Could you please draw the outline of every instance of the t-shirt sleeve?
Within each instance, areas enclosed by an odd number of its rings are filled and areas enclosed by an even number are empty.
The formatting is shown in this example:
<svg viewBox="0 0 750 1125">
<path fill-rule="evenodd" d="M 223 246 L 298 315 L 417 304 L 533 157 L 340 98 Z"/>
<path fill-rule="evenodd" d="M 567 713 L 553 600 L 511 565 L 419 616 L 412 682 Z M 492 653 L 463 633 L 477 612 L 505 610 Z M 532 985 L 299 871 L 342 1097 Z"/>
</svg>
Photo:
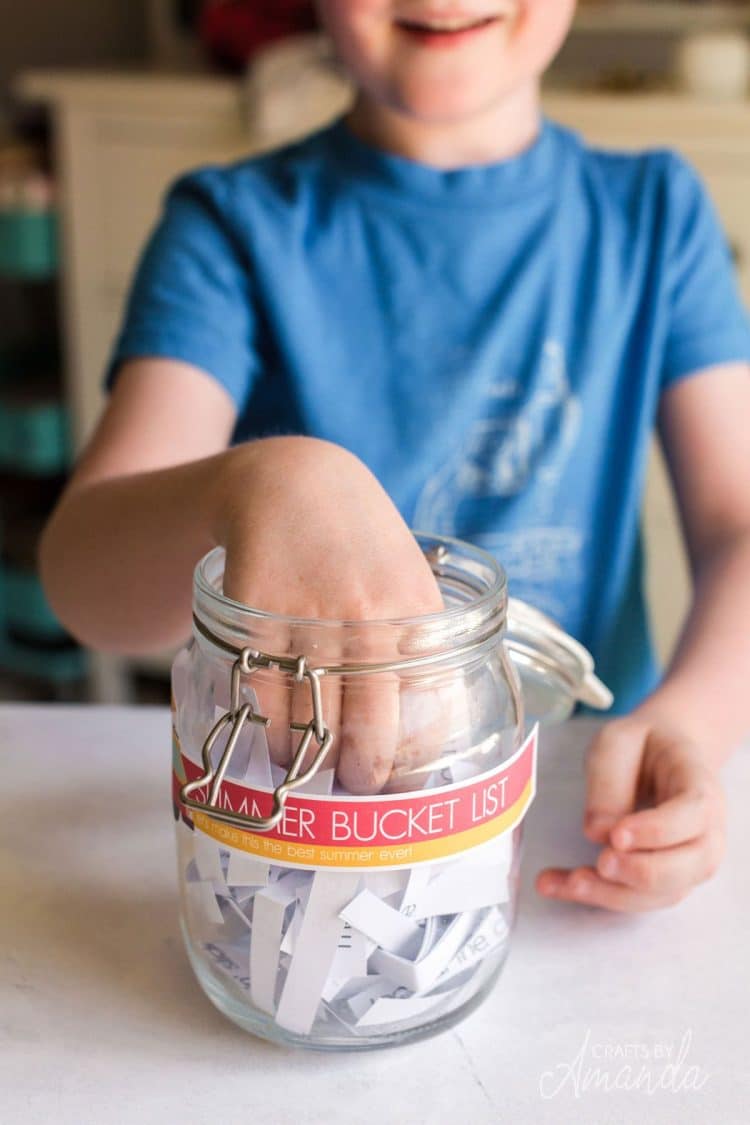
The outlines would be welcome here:
<svg viewBox="0 0 750 1125">
<path fill-rule="evenodd" d="M 106 372 L 105 385 L 110 389 L 124 360 L 154 355 L 184 361 L 209 373 L 224 386 L 240 410 L 246 401 L 258 366 L 255 344 L 256 330 L 249 268 L 231 227 L 216 170 L 206 169 L 180 178 L 168 192 L 161 217 L 142 254 L 131 289 L 123 323 Z"/>
<path fill-rule="evenodd" d="M 679 155 L 669 154 L 667 268 L 668 329 L 662 374 L 662 389 L 682 378 L 709 366 L 750 359 L 750 318 L 741 298 L 728 241 L 711 199 L 696 172 Z"/>
</svg>

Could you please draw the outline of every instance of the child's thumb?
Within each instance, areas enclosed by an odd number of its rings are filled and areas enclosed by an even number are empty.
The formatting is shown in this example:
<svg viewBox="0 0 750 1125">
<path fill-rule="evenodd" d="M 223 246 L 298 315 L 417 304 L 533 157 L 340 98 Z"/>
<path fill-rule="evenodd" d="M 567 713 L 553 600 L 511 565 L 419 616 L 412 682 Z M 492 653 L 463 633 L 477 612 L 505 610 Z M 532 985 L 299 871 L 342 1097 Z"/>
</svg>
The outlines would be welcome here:
<svg viewBox="0 0 750 1125">
<path fill-rule="evenodd" d="M 645 735 L 643 725 L 623 719 L 607 723 L 594 738 L 589 748 L 586 763 L 586 797 L 584 817 L 584 833 L 591 841 L 602 843 L 607 841 L 610 831 L 621 817 L 634 808 Z"/>
</svg>

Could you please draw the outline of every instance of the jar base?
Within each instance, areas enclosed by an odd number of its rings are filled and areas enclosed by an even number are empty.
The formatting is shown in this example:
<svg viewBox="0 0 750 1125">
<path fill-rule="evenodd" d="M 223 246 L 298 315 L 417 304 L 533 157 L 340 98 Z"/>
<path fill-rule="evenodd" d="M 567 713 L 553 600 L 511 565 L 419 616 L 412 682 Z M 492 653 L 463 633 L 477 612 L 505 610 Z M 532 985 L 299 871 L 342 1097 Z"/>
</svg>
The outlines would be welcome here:
<svg viewBox="0 0 750 1125">
<path fill-rule="evenodd" d="M 362 1051 L 388 1048 L 431 1038 L 448 1030 L 465 1019 L 482 1004 L 494 987 L 502 971 L 509 951 L 506 947 L 500 960 L 488 967 L 489 971 L 470 997 L 444 1014 L 427 1023 L 422 1022 L 417 1026 L 400 1030 L 392 1028 L 377 1035 L 372 1029 L 367 1033 L 357 1033 L 349 1028 L 337 1035 L 332 1029 L 324 1033 L 318 1028 L 311 1035 L 301 1035 L 280 1027 L 271 1016 L 249 1006 L 247 999 L 240 986 L 212 971 L 205 958 L 195 951 L 182 921 L 181 923 L 184 942 L 190 964 L 203 991 L 216 1009 L 237 1026 L 255 1036 L 282 1046 L 298 1047 L 321 1052 Z"/>
</svg>

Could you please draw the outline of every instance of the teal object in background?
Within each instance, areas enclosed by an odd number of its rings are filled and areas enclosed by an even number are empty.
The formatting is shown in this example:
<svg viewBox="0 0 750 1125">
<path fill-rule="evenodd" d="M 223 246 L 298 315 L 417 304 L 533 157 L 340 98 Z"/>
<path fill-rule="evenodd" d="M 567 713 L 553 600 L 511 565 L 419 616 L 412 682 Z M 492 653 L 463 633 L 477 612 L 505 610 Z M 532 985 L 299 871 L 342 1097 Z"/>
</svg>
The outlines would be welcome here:
<svg viewBox="0 0 750 1125">
<path fill-rule="evenodd" d="M 87 655 L 83 650 L 73 647 L 50 650 L 41 649 L 6 636 L 0 636 L 0 666 L 17 675 L 59 684 L 82 680 L 86 677 L 88 668 Z"/>
<path fill-rule="evenodd" d="M 60 363 L 55 291 L 50 287 L 59 271 L 58 218 L 52 202 L 52 184 L 40 173 L 11 181 L 0 212 L 0 281 L 3 300 L 3 337 L 0 341 L 0 470 L 4 476 L 0 505 L 6 540 L 0 566 L 0 672 L 36 682 L 60 698 L 68 698 L 88 676 L 88 657 L 56 618 L 35 572 L 37 528 L 54 496 L 54 480 L 64 476 L 72 461 L 69 419 L 58 374 Z"/>
<path fill-rule="evenodd" d="M 0 468 L 37 475 L 50 475 L 64 472 L 70 463 L 71 457 L 70 431 L 68 413 L 63 404 L 54 400 L 30 401 L 3 399 L 0 395 Z"/>
<path fill-rule="evenodd" d="M 40 580 L 36 574 L 21 571 L 6 565 L 0 576 L 3 593 L 5 628 L 46 640 L 55 640 L 67 637 L 63 627 L 56 618 L 46 599 Z"/>
<path fill-rule="evenodd" d="M 17 280 L 40 280 L 52 277 L 58 270 L 58 232 L 57 213 L 52 210 L 34 211 L 15 209 L 0 212 L 0 276 Z"/>
<path fill-rule="evenodd" d="M 0 568 L 0 667 L 17 675 L 61 685 L 83 680 L 88 674 L 88 654 L 72 641 L 49 607 L 40 582 L 35 574 L 7 566 Z"/>
</svg>

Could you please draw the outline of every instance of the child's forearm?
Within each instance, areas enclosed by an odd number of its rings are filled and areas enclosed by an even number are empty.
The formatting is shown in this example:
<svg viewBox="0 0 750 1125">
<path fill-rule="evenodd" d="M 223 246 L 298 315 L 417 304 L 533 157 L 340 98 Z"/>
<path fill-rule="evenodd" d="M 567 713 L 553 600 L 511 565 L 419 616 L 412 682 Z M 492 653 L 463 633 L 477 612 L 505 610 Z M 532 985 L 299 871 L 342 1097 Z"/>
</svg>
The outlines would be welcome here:
<svg viewBox="0 0 750 1125">
<path fill-rule="evenodd" d="M 744 532 L 714 551 L 698 568 L 693 603 L 675 654 L 662 684 L 638 710 L 645 715 L 654 714 L 692 734 L 715 764 L 721 764 L 741 738 L 750 732 L 750 532 Z"/>
<path fill-rule="evenodd" d="M 221 541 L 220 527 L 227 501 L 239 474 L 249 479 L 253 448 L 245 445 L 209 458 L 161 470 L 83 484 L 64 496 L 45 531 L 40 548 L 40 568 L 45 590 L 53 609 L 72 634 L 90 646 L 108 652 L 143 653 L 169 647 L 183 640 L 190 632 L 192 573 L 198 559 Z"/>
</svg>

